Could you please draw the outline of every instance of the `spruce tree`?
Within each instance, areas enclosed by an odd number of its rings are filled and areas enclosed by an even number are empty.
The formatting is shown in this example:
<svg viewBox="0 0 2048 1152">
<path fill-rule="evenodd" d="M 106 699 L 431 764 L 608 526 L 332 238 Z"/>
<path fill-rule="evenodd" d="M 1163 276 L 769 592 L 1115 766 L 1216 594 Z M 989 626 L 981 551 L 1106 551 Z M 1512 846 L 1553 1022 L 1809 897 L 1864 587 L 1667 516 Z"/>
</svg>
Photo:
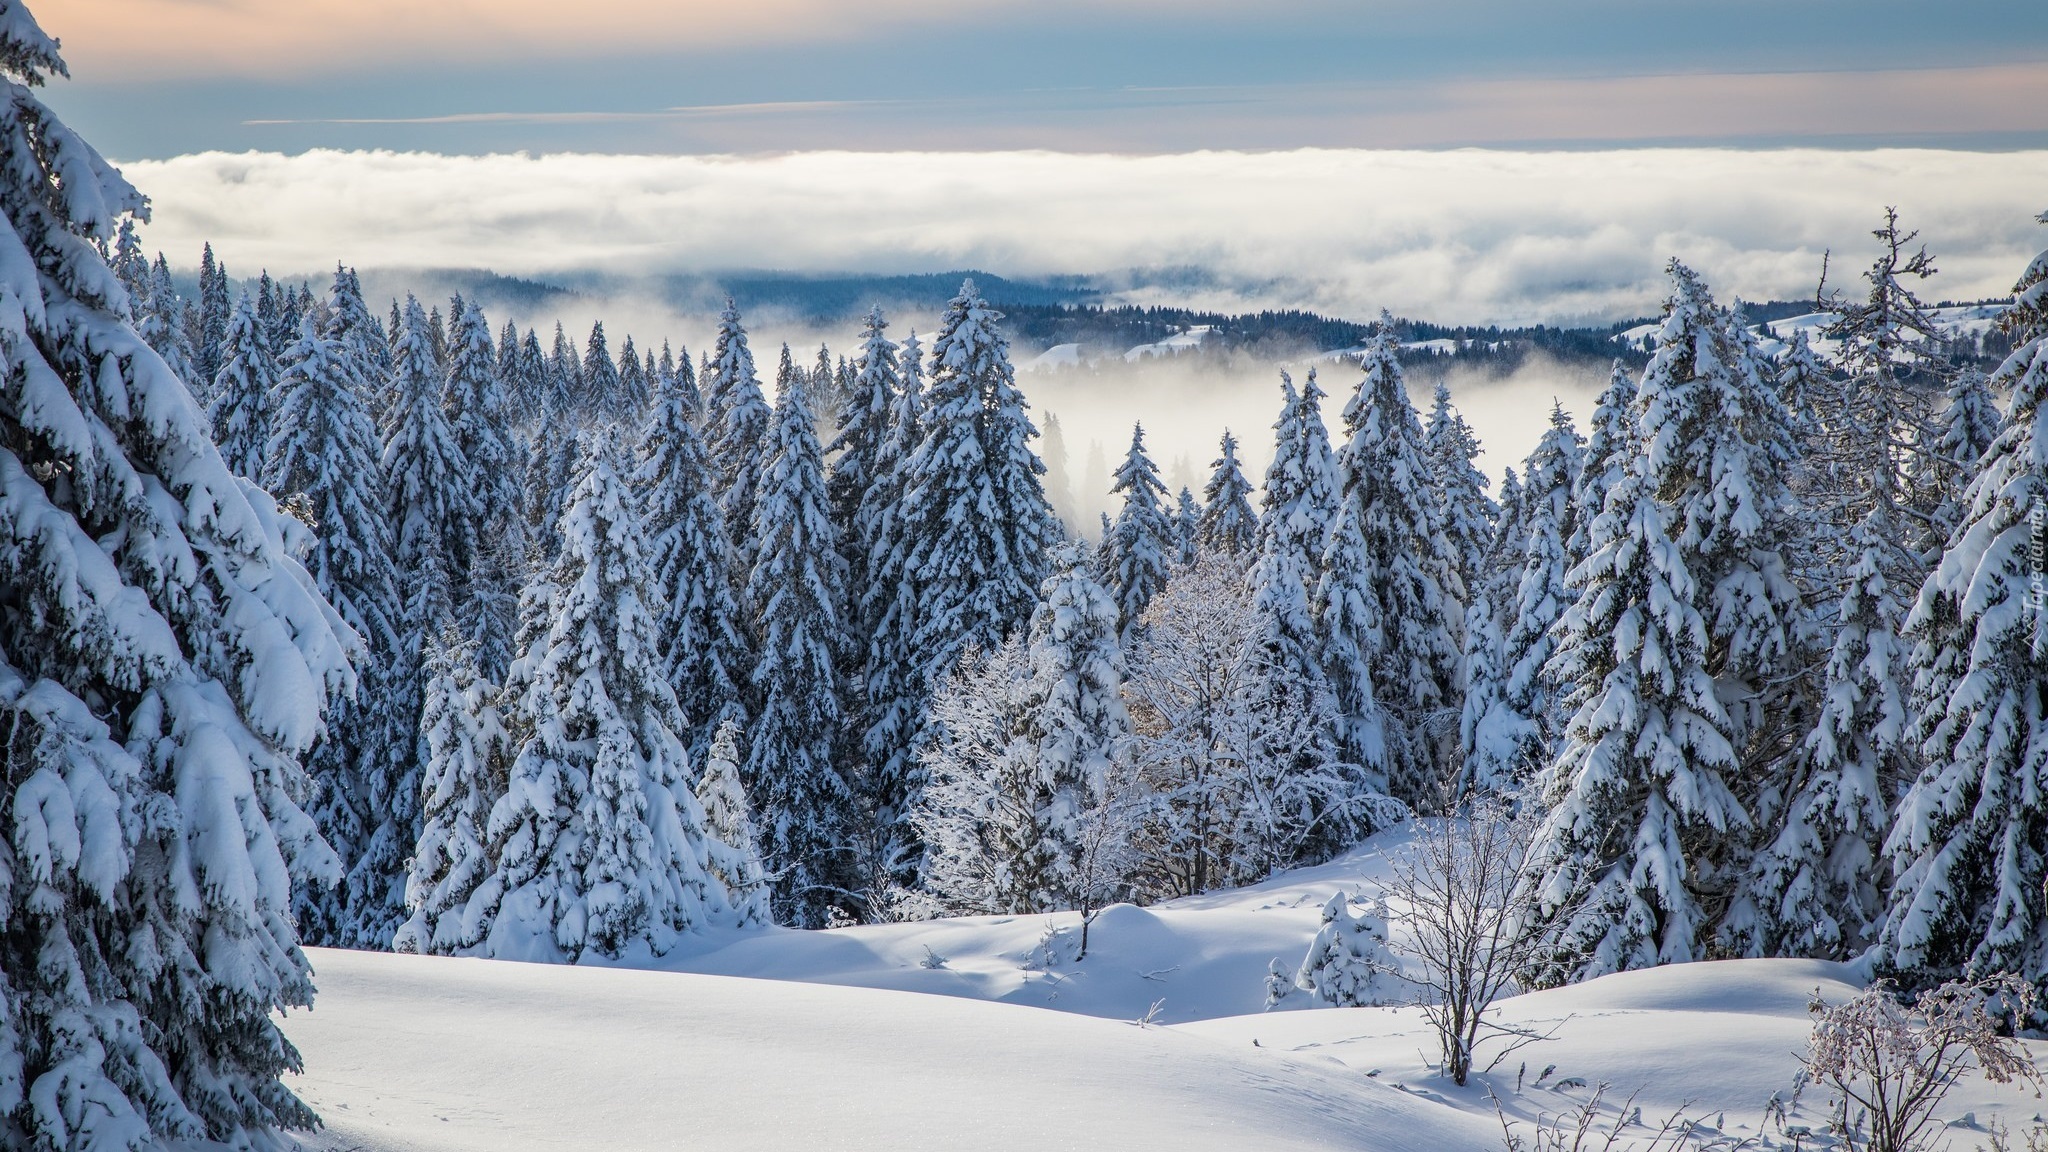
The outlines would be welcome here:
<svg viewBox="0 0 2048 1152">
<path fill-rule="evenodd" d="M 835 437 L 826 451 L 832 462 L 826 488 L 846 565 L 846 587 L 851 590 L 866 589 L 870 580 L 870 557 L 887 543 L 878 535 L 899 495 L 881 469 L 883 454 L 892 434 L 891 412 L 904 385 L 898 345 L 886 336 L 887 322 L 878 306 L 866 318 L 851 387 L 836 412 Z M 862 615 L 862 595 L 849 604 L 849 623 L 855 636 L 868 636 L 878 622 Z"/>
<path fill-rule="evenodd" d="M 516 590 L 522 574 L 524 536 L 519 530 L 519 455 L 510 429 L 515 421 L 513 405 L 501 381 L 487 318 L 473 301 L 462 310 L 451 331 L 447 372 L 440 388 L 439 405 L 468 471 L 470 498 L 457 506 L 466 523 L 452 526 L 450 539 L 472 541 L 468 556 L 458 556 L 453 589 L 460 619 L 468 622 L 481 674 L 487 679 L 501 679 L 510 660 L 516 613 Z"/>
<path fill-rule="evenodd" d="M 609 349 L 602 321 L 594 321 L 582 358 L 582 391 L 578 394 L 587 420 L 608 421 L 620 418 L 627 406 L 624 381 Z"/>
<path fill-rule="evenodd" d="M 10 738 L 0 810 L 0 984 L 0 1144 L 37 1149 L 156 1148 L 204 1143 L 266 1148 L 318 1120 L 280 1079 L 300 1058 L 278 1028 L 278 1013 L 310 1003 L 313 987 L 290 920 L 291 886 L 333 881 L 338 866 L 300 805 L 308 783 L 298 761 L 321 731 L 323 701 L 350 688 L 352 640 L 293 559 L 276 505 L 229 473 L 184 385 L 130 325 L 120 282 L 99 254 L 119 226 L 146 211 L 145 200 L 31 92 L 64 67 L 55 44 L 18 3 L 1 12 L 0 204 L 15 258 L 8 266 L 9 318 L 0 324 L 9 370 L 0 390 L 0 584 L 0 704 Z"/>
<path fill-rule="evenodd" d="M 717 473 L 715 489 L 726 524 L 732 527 L 732 569 L 743 583 L 755 564 L 756 546 L 748 530 L 753 523 L 765 455 L 771 450 L 767 439 L 772 415 L 762 391 L 739 312 L 729 299 L 721 317 L 710 365 L 703 377 L 706 446 Z"/>
<path fill-rule="evenodd" d="M 183 323 L 183 302 L 176 290 L 166 261 L 160 252 L 154 264 L 149 266 L 135 328 L 193 394 L 203 400 L 211 379 L 200 380 L 188 333 Z"/>
<path fill-rule="evenodd" d="M 2048 550 L 2048 314 L 2048 253 L 2033 259 L 2018 283 L 2005 323 L 2016 347 L 1991 377 L 1990 387 L 2010 394 L 2001 431 L 1980 460 L 1968 492 L 1965 517 L 1952 532 L 1939 564 L 1927 578 L 1909 618 L 1915 696 L 1927 704 L 1916 730 L 1925 765 L 1899 804 L 1897 821 L 1885 847 L 1894 880 L 1879 950 L 1880 965 L 1923 979 L 2012 971 L 2040 986 L 2048 983 L 2048 941 L 2041 895 L 2048 878 L 2048 692 L 2048 600 L 2041 558 Z"/>
<path fill-rule="evenodd" d="M 573 343 L 567 336 L 561 323 L 557 321 L 547 365 L 552 413 L 558 417 L 566 417 L 580 421 L 589 419 L 592 408 L 585 386 L 585 367 Z"/>
<path fill-rule="evenodd" d="M 366 661 L 354 699 L 342 703 L 308 762 L 314 787 L 310 810 L 349 871 L 343 883 L 334 889 L 302 892 L 298 918 L 302 937 L 314 943 L 381 947 L 390 936 L 376 934 L 389 907 L 394 879 L 375 867 L 360 868 L 381 818 L 372 789 L 387 787 L 410 745 L 402 683 L 390 659 L 399 648 L 403 604 L 393 561 L 377 434 L 362 397 L 366 390 L 360 361 L 340 339 L 320 332 L 317 312 L 307 316 L 300 338 L 284 351 L 263 479 L 264 488 L 304 507 L 319 527 L 304 559 L 318 589 L 365 644 Z"/>
<path fill-rule="evenodd" d="M 1364 376 L 1344 413 L 1347 438 L 1337 457 L 1343 499 L 1356 519 L 1371 569 L 1364 580 L 1377 590 L 1380 602 L 1379 645 L 1371 654 L 1371 673 L 1382 690 L 1379 703 L 1388 714 L 1388 773 L 1394 796 L 1412 805 L 1432 800 L 1453 759 L 1462 691 L 1460 662 L 1465 593 L 1463 578 L 1465 541 L 1454 542 L 1445 532 L 1443 506 L 1421 425 L 1407 395 L 1391 318 L 1383 315 L 1363 360 Z M 1446 434 L 1447 452 L 1463 451 L 1455 436 Z"/>
<path fill-rule="evenodd" d="M 1590 535 L 1593 522 L 1602 512 L 1608 493 L 1620 482 L 1640 452 L 1634 409 L 1639 389 L 1635 378 L 1618 359 L 1611 368 L 1608 384 L 1597 399 L 1585 446 L 1582 469 L 1572 495 L 1571 531 L 1565 539 L 1566 570 L 1570 571 L 1591 555 Z"/>
<path fill-rule="evenodd" d="M 824 927 L 848 863 L 842 855 L 848 833 L 843 818 L 851 792 L 834 765 L 835 738 L 841 720 L 835 660 L 843 645 L 841 563 L 826 497 L 822 460 L 804 377 L 793 365 L 785 345 L 778 373 L 778 398 L 750 534 L 758 543 L 757 561 L 747 585 L 761 642 L 751 684 L 759 705 L 744 773 L 750 794 L 759 797 L 764 823 L 764 854 L 777 875 L 773 901 L 779 922 L 810 928 Z"/>
<path fill-rule="evenodd" d="M 988 651 L 1025 621 L 1045 569 L 1045 550 L 1060 532 L 1038 478 L 1044 469 L 1029 447 L 1035 433 L 1008 357 L 1008 342 L 994 326 L 1001 316 L 976 295 L 970 280 L 950 302 L 933 349 L 932 380 L 922 396 L 917 446 L 901 468 L 903 504 L 892 571 L 903 574 L 886 627 L 911 629 L 905 666 L 885 673 L 884 697 L 874 697 L 896 747 L 881 749 L 892 760 L 917 747 L 929 694 L 970 647 Z M 916 789 L 907 772 L 887 764 L 881 770 Z"/>
<path fill-rule="evenodd" d="M 1739 940 L 1752 931 L 1739 902 L 1730 921 L 1719 902 L 1741 885 L 1758 829 L 1783 814 L 1758 810 L 1783 777 L 1774 740 L 1764 738 L 1788 672 L 1798 665 L 1799 605 L 1780 549 L 1786 533 L 1783 475 L 1790 460 L 1786 420 L 1752 342 L 1691 271 L 1674 260 L 1669 267 L 1674 287 L 1637 403 L 1640 455 L 1607 496 L 1588 534 L 1591 553 L 1573 576 L 1579 596 L 1559 621 L 1559 667 L 1574 714 L 1546 786 L 1550 810 L 1532 851 L 1539 922 L 1549 934 L 1535 977 L 1551 982 L 1702 957 L 1715 940 Z"/>
<path fill-rule="evenodd" d="M 868 771 L 864 789 L 878 842 L 875 868 L 908 877 L 916 853 L 915 830 L 907 821 L 921 774 L 910 740 L 926 698 L 916 679 L 916 655 L 909 625 L 914 619 L 920 591 L 904 536 L 910 463 L 921 440 L 923 393 L 921 344 L 913 330 L 901 346 L 902 385 L 892 402 L 886 435 L 877 449 L 874 471 L 885 498 L 874 505 L 865 583 L 849 585 L 854 622 L 853 639 L 867 645 L 858 696 L 864 710 L 858 735 Z"/>
<path fill-rule="evenodd" d="M 1478 593 L 1487 570 L 1486 561 L 1501 509 L 1487 493 L 1488 481 L 1473 463 L 1482 450 L 1465 417 L 1451 404 L 1448 386 L 1438 382 L 1424 436 L 1432 482 L 1438 494 L 1443 534 L 1456 558 L 1461 582 L 1469 600 Z"/>
<path fill-rule="evenodd" d="M 489 877 L 488 819 L 502 789 L 501 776 L 509 760 L 508 736 L 498 709 L 497 688 L 480 674 L 475 643 L 445 622 L 426 659 L 427 685 L 421 716 L 422 768 L 422 830 L 407 865 L 406 904 L 409 916 L 395 933 L 394 950 L 409 953 L 453 954 L 479 946 L 488 925 L 471 916 L 471 898 Z"/>
<path fill-rule="evenodd" d="M 1130 450 L 1115 472 L 1111 494 L 1123 496 L 1122 508 L 1105 542 L 1109 563 L 1106 582 L 1118 607 L 1120 639 L 1128 644 L 1134 628 L 1153 596 L 1165 585 L 1179 550 L 1176 529 L 1163 502 L 1166 491 L 1156 466 L 1145 452 L 1142 425 L 1134 426 Z"/>
<path fill-rule="evenodd" d="M 736 921 L 725 887 L 713 875 L 703 812 L 688 786 L 689 764 L 678 731 L 682 723 L 656 652 L 653 618 L 640 594 L 648 581 L 640 526 L 608 445 L 596 444 L 582 463 L 582 475 L 559 525 L 562 552 L 541 584 L 550 602 L 509 676 L 518 740 L 506 791 L 488 820 L 494 871 L 477 889 L 464 916 L 486 927 L 479 953 L 502 958 L 575 961 L 584 956 L 662 955 L 673 947 L 680 932 Z"/>
<path fill-rule="evenodd" d="M 745 927 L 770 923 L 769 880 L 760 852 L 752 811 L 738 768 L 742 735 L 738 723 L 730 719 L 722 721 L 708 748 L 706 765 L 694 792 L 705 814 L 706 830 L 711 842 L 711 870 L 727 891 L 739 923 Z"/>
<path fill-rule="evenodd" d="M 712 490 L 713 469 L 692 418 L 694 406 L 680 379 L 669 376 L 658 394 L 641 437 L 632 484 L 648 537 L 649 599 L 655 613 L 655 634 L 663 667 L 688 727 L 686 738 L 694 762 L 701 763 L 715 734 L 727 723 L 744 723 L 751 662 L 747 625 L 727 564 L 730 552 L 725 525 Z"/>
<path fill-rule="evenodd" d="M 1212 474 L 1203 492 L 1204 504 L 1197 528 L 1197 543 L 1201 548 L 1236 556 L 1248 556 L 1256 549 L 1258 535 L 1258 520 L 1251 501 L 1252 489 L 1237 461 L 1237 440 L 1227 429 L 1220 440 L 1220 456 L 1212 463 Z"/>
<path fill-rule="evenodd" d="M 1579 488 L 1584 467 L 1580 437 L 1562 406 L 1554 405 L 1549 428 L 1526 461 L 1519 504 L 1525 539 L 1505 621 L 1495 618 L 1503 644 L 1494 669 L 1499 678 L 1499 700 L 1507 712 L 1501 731 L 1513 734 L 1513 740 L 1468 747 L 1474 786 L 1502 792 L 1531 781 L 1556 750 L 1567 716 L 1562 707 L 1560 685 L 1546 672 L 1556 648 L 1555 625 L 1575 596 L 1568 580 L 1566 542 L 1578 528 L 1573 493 Z M 1468 672 L 1469 690 L 1477 690 L 1476 675 Z"/>
<path fill-rule="evenodd" d="M 223 331 L 220 369 L 214 378 L 209 413 L 214 439 L 233 473 L 253 479 L 261 474 L 269 432 L 271 393 L 277 381 L 278 365 L 265 330 L 246 291 L 239 299 Z"/>
<path fill-rule="evenodd" d="M 215 379 L 226 361 L 224 348 L 231 306 L 228 274 L 217 261 L 209 241 L 204 245 L 201 258 L 197 307 L 197 338 L 194 342 L 195 366 L 199 378 L 210 383 Z"/>
<path fill-rule="evenodd" d="M 629 333 L 620 349 L 616 373 L 618 380 L 618 410 L 615 414 L 619 419 L 635 420 L 644 412 L 653 394 L 649 366 L 641 361 L 633 340 Z"/>
</svg>

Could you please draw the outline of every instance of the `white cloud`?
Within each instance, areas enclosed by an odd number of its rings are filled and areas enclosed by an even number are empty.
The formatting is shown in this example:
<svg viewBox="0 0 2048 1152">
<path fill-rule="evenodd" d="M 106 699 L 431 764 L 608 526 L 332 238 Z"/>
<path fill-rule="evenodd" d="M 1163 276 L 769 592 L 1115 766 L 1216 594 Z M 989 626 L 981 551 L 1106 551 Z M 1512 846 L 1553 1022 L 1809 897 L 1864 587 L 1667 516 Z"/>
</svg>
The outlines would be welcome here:
<svg viewBox="0 0 2048 1152">
<path fill-rule="evenodd" d="M 497 155 L 467 157 L 395 152 L 211 153 L 124 165 L 156 206 L 146 242 L 188 262 L 207 239 L 235 269 L 306 273 L 342 260 L 360 267 L 483 267 L 526 276 L 591 270 L 627 275 L 745 268 L 898 272 L 977 266 L 1008 276 L 1195 267 L 1214 279 L 1197 289 L 1148 289 L 1147 296 L 1194 304 L 1299 306 L 1353 318 L 1393 312 L 1448 321 L 1516 321 L 1633 313 L 1652 306 L 1662 292 L 1661 264 L 1674 254 L 1698 266 L 1722 296 L 1795 297 L 1811 292 L 1824 248 L 1833 248 L 1839 283 L 1863 265 L 1881 206 L 1894 203 L 1939 257 L 1932 294 L 1959 299 L 2004 292 L 2041 239 L 2031 219 L 2048 201 L 2048 152 L 1649 149 L 1585 152 L 1307 150 L 1271 153 L 1205 152 L 1155 156 L 1044 153 L 799 153 L 773 156 Z"/>
</svg>

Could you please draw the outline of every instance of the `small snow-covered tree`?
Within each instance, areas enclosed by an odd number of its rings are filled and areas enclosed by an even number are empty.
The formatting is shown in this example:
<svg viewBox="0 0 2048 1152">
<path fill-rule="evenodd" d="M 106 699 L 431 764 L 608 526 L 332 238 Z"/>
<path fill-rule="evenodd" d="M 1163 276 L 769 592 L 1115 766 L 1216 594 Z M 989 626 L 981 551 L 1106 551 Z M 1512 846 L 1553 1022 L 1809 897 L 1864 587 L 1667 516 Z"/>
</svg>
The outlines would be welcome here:
<svg viewBox="0 0 2048 1152">
<path fill-rule="evenodd" d="M 1335 1007 L 1371 1006 L 1393 1002 L 1399 964 L 1388 947 L 1387 911 L 1380 905 L 1354 913 L 1350 896 L 1340 890 L 1323 906 L 1321 925 L 1295 976 L 1296 988 L 1311 993 L 1320 1004 Z"/>
<path fill-rule="evenodd" d="M 653 619 L 640 595 L 647 581 L 642 533 L 608 445 L 596 445 L 560 524 L 563 548 L 542 586 L 550 594 L 549 612 L 509 674 L 519 740 L 505 793 L 494 806 L 488 824 L 493 872 L 477 889 L 464 915 L 489 926 L 478 952 L 494 957 L 575 961 L 589 951 L 609 958 L 644 949 L 658 956 L 673 947 L 679 933 L 702 926 L 736 922 L 727 891 L 712 873 L 704 814 L 689 786 L 687 754 L 676 732 L 683 726 L 656 652 Z"/>
<path fill-rule="evenodd" d="M 1252 488 L 1237 461 L 1237 440 L 1226 429 L 1220 441 L 1220 455 L 1213 463 L 1211 476 L 1204 489 L 1204 504 L 1197 528 L 1197 542 L 1200 547 L 1233 555 L 1249 555 L 1257 546 L 1258 520 L 1251 501 Z"/>
<path fill-rule="evenodd" d="M 1118 606 L 1121 637 L 1127 644 L 1146 606 L 1166 583 L 1177 548 L 1175 529 L 1163 502 L 1166 492 L 1155 465 L 1144 450 L 1143 428 L 1134 425 L 1131 447 L 1114 474 L 1113 495 L 1122 495 L 1123 505 L 1105 542 L 1108 561 L 1106 579 Z"/>
<path fill-rule="evenodd" d="M 752 690 L 759 703 L 744 771 L 750 793 L 759 798 L 764 823 L 763 852 L 776 874 L 774 901 L 778 921 L 806 928 L 822 928 L 845 886 L 838 882 L 852 862 L 846 858 L 846 810 L 851 793 L 834 760 L 840 717 L 836 658 L 843 645 L 841 562 L 827 500 L 823 467 L 805 380 L 794 367 L 785 345 L 778 374 L 778 396 L 751 529 L 758 557 L 747 585 L 759 637 L 759 657 L 752 672 Z"/>
<path fill-rule="evenodd" d="M 351 688 L 355 638 L 322 600 L 286 543 L 290 524 L 269 497 L 230 473 L 185 385 L 132 327 L 121 282 L 99 254 L 125 220 L 145 213 L 146 201 L 31 91 L 64 68 L 55 43 L 19 3 L 0 8 L 0 212 L 9 258 L 0 264 L 0 350 L 8 367 L 0 391 L 0 722 L 7 735 L 0 789 L 0 1119 L 0 1144 L 23 1149 L 157 1149 L 177 1146 L 274 1147 L 318 1119 L 280 1078 L 300 1065 L 277 1015 L 310 1002 L 314 987 L 291 921 L 292 886 L 333 881 L 340 869 L 302 808 L 308 783 L 298 760 L 321 733 L 323 702 Z"/>
<path fill-rule="evenodd" d="M 1916 730 L 1925 764 L 1903 798 L 1886 849 L 1894 880 L 1880 946 L 1882 964 L 1918 978 L 2015 972 L 2037 985 L 2048 984 L 2048 912 L 2041 895 L 2048 882 L 2048 628 L 2048 581 L 2041 558 L 2048 553 L 2048 303 L 2048 254 L 2036 257 L 2021 277 L 2006 322 L 2017 346 L 1993 375 L 1990 386 L 2010 393 L 2002 430 L 1979 462 L 1967 496 L 1967 510 L 1907 619 L 1916 699 L 1926 702 Z"/>
<path fill-rule="evenodd" d="M 278 373 L 277 359 L 246 291 L 238 300 L 224 328 L 220 351 L 221 367 L 214 378 L 209 413 L 214 438 L 232 472 L 252 479 L 261 475 L 269 432 L 270 407 Z"/>
<path fill-rule="evenodd" d="M 487 824 L 502 787 L 501 778 L 509 759 L 508 736 L 497 708 L 497 688 L 479 674 L 475 645 L 445 625 L 428 653 L 426 694 L 421 713 L 421 734 L 424 751 L 421 778 L 422 829 L 407 864 L 405 897 L 409 916 L 397 931 L 392 945 L 398 952 L 451 954 L 480 945 L 489 924 L 472 917 L 471 898 L 491 873 Z"/>
<path fill-rule="evenodd" d="M 706 766 L 694 792 L 705 813 L 706 829 L 711 839 L 710 864 L 713 873 L 726 889 L 741 924 L 748 926 L 771 923 L 770 882 L 761 855 L 751 808 L 739 770 L 741 731 L 737 722 L 727 719 L 720 724 L 707 752 Z"/>
</svg>

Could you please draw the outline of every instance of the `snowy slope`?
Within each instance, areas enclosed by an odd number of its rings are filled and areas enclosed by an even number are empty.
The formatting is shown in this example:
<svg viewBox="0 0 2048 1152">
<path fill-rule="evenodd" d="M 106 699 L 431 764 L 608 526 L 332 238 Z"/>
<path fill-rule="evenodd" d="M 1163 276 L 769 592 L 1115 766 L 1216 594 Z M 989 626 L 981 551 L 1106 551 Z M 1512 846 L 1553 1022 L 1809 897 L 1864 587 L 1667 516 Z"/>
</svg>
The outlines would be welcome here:
<svg viewBox="0 0 2048 1152">
<path fill-rule="evenodd" d="M 1766 1110 L 1774 1094 L 1791 1105 L 1790 1123 L 1821 1127 L 1827 1102 L 1816 1089 L 1792 1101 L 1814 990 L 1832 1002 L 1854 994 L 1855 972 L 1816 961 L 1731 961 L 1631 973 L 1505 1001 L 1502 1017 L 1556 1033 L 1460 1090 L 1431 1073 L 1434 1041 L 1414 1008 L 1315 1009 L 1301 992 L 1263 1012 L 1266 963 L 1297 964 L 1316 930 L 1320 905 L 1338 889 L 1372 896 L 1413 835 L 1405 827 L 1378 836 L 1336 861 L 1235 891 L 1103 913 L 1076 962 L 1077 916 L 970 918 L 803 933 L 781 929 L 700 937 L 658 963 L 669 971 L 604 970 L 314 950 L 319 1007 L 285 1022 L 309 1069 L 296 1084 L 332 1126 L 315 1147 L 364 1151 L 556 1148 L 1243 1148 L 1472 1149 L 1501 1147 L 1491 1092 L 1522 1126 L 1574 1107 L 1605 1082 L 1611 1107 L 1630 1094 L 1652 1124 L 1683 1106 L 1733 1141 L 1785 1142 Z M 2018 1131 L 2048 1107 L 2028 1092 L 1967 1081 L 1942 1114 L 1978 1125 L 1952 1131 L 1958 1152 L 1975 1148 L 1993 1117 Z M 1652 1129 L 1625 1127 L 1621 1148 L 1641 1146 Z M 1133 1026 L 1157 1004 L 1155 1027 Z"/>
<path fill-rule="evenodd" d="M 1166 1029 L 945 997 L 741 979 L 315 950 L 321 1006 L 287 1023 L 310 1071 L 293 1082 L 329 1124 L 313 1148 L 367 1152 L 517 1152 L 528 1149 L 829 1149 L 838 1152 L 975 1149 L 1304 1150 L 1370 1149 L 1397 1152 L 1485 1147 L 1490 1134 L 1480 1118 L 1437 1107 L 1312 1054 L 1290 1055 Z"/>
</svg>

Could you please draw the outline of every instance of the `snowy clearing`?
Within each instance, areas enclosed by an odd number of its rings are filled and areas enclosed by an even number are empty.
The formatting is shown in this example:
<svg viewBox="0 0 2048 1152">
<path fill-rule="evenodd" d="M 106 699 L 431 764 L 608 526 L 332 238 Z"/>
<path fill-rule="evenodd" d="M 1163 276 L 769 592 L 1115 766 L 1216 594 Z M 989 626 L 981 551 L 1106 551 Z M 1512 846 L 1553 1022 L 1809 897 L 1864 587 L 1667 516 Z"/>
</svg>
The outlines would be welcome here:
<svg viewBox="0 0 2048 1152">
<path fill-rule="evenodd" d="M 1854 994 L 1857 976 L 1842 965 L 1792 960 L 1701 963 L 1625 974 L 1505 1001 L 1502 1018 L 1556 1032 L 1460 1090 L 1430 1070 L 1435 1041 L 1413 1008 L 1315 1009 L 1302 991 L 1263 1012 L 1265 966 L 1277 956 L 1292 971 L 1315 932 L 1321 903 L 1339 889 L 1373 898 L 1411 832 L 1397 828 L 1335 861 L 1241 889 L 1141 908 L 1114 906 L 1096 920 L 1086 960 L 1073 961 L 1079 917 L 979 917 L 812 932 L 778 929 L 710 935 L 643 971 L 311 950 L 321 992 L 316 1010 L 285 1022 L 309 1069 L 292 1083 L 328 1122 L 312 1148 L 374 1152 L 592 1147 L 667 1148 L 687 1129 L 695 1146 L 725 1148 L 1483 1149 L 1501 1146 L 1492 1094 L 1522 1127 L 1573 1108 L 1607 1083 L 1608 1118 L 1631 1093 L 1647 1125 L 1623 1129 L 1635 1146 L 1676 1110 L 1713 1128 L 1704 1137 L 1771 1147 L 1787 1142 L 1769 1111 L 1774 1096 L 1790 1108 L 1786 1124 L 1822 1128 L 1829 1103 L 1818 1089 L 1793 1099 L 1814 990 L 1833 1003 Z M 1944 1108 L 1958 1152 L 1983 1145 L 1992 1119 L 2021 1130 L 2047 1107 L 2029 1091 L 1970 1082 Z M 1152 1027 L 1134 1025 L 1158 1004 Z"/>
</svg>

